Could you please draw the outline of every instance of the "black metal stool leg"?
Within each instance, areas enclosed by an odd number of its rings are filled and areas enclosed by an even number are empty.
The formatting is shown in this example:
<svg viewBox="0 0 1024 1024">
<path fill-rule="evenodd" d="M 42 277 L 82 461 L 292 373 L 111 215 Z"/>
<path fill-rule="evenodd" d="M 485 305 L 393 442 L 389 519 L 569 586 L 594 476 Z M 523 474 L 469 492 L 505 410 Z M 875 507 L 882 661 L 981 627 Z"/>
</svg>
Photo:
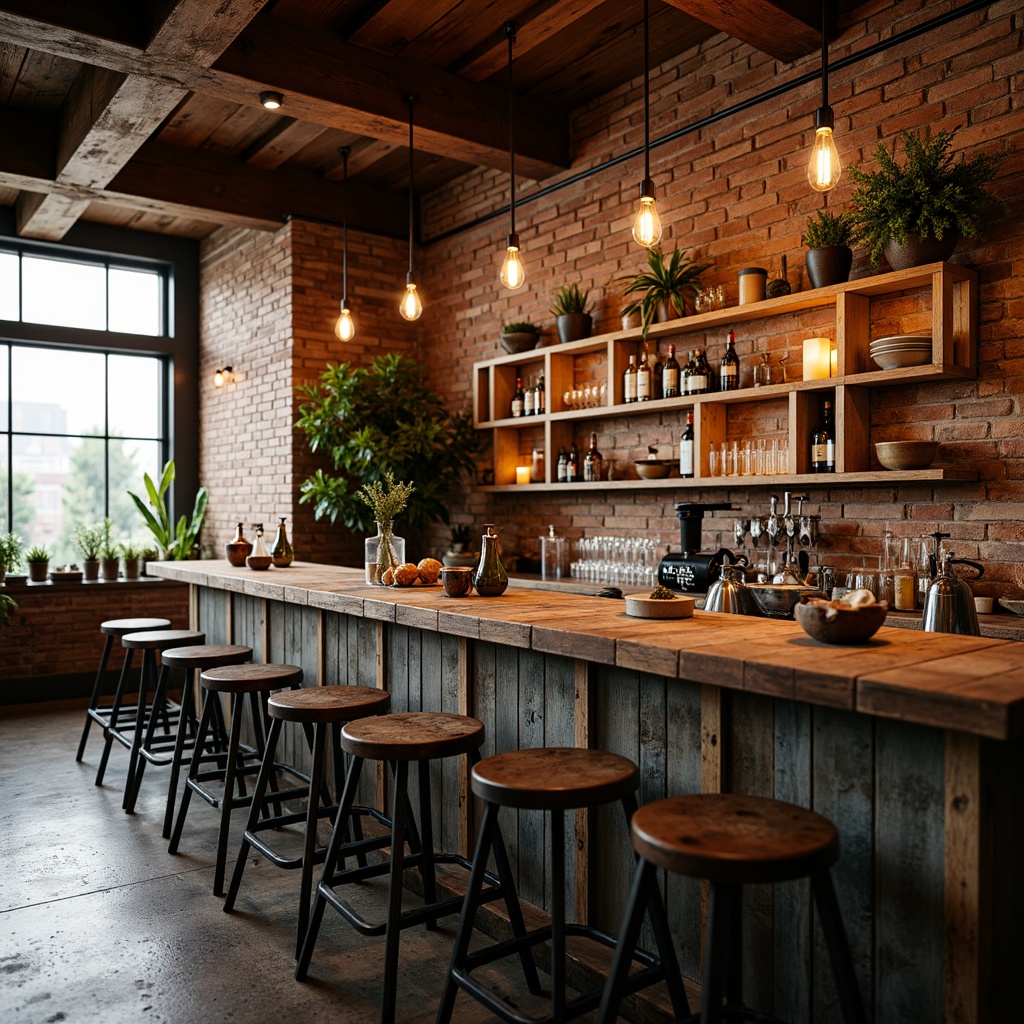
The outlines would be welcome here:
<svg viewBox="0 0 1024 1024">
<path fill-rule="evenodd" d="M 194 718 L 193 709 L 193 671 L 185 670 L 178 724 L 173 752 L 171 757 L 168 790 L 162 832 L 163 838 L 169 839 L 171 833 L 181 767 L 186 761 L 184 750 L 189 728 Z"/>
<path fill-rule="evenodd" d="M 90 712 L 94 711 L 98 706 L 103 680 L 105 676 L 114 639 L 112 635 L 106 635 L 100 663 L 87 711 L 85 721 L 76 756 L 76 761 L 80 762 L 83 757 L 92 721 L 92 716 Z"/>
<path fill-rule="evenodd" d="M 385 960 L 382 993 L 381 1024 L 394 1024 L 396 1009 L 399 946 L 401 933 L 400 920 L 402 904 L 406 809 L 409 763 L 401 760 L 396 765 L 394 776 L 391 858 L 388 906 L 385 934 Z"/>
<path fill-rule="evenodd" d="M 139 752 L 143 740 L 146 717 L 145 710 L 147 704 L 146 697 L 151 675 L 155 674 L 156 668 L 154 651 L 146 650 L 144 654 L 136 712 L 134 736 L 129 758 L 129 763 L 122 804 L 122 808 L 127 811 L 130 794 L 140 758 Z"/>
<path fill-rule="evenodd" d="M 203 710 L 196 736 L 185 785 L 183 789 L 177 816 L 168 847 L 168 853 L 176 854 L 191 798 L 192 790 L 188 783 L 188 779 L 194 779 L 200 770 L 202 753 L 213 713 L 212 709 L 216 701 L 216 695 L 208 691 L 203 702 Z"/>
<path fill-rule="evenodd" d="M 301 870 L 298 918 L 296 933 L 296 959 L 300 955 L 302 944 L 308 925 L 314 859 L 315 857 L 318 814 L 324 768 L 324 762 L 328 728 L 326 724 L 319 723 L 314 726 L 314 740 L 312 756 L 312 769 L 310 779 L 305 828 L 303 856 Z M 339 826 L 344 824 L 339 821 Z"/>
<path fill-rule="evenodd" d="M 551 1005 L 552 1022 L 564 1021 L 565 1001 L 565 862 L 564 835 L 564 811 L 552 810 L 550 814 L 550 863 L 551 897 Z"/>
<path fill-rule="evenodd" d="M 245 702 L 242 694 L 236 694 L 232 706 L 228 751 L 225 773 L 218 839 L 213 886 L 214 896 L 223 896 L 227 850 L 230 834 L 231 814 L 235 800 L 236 767 L 240 765 L 240 736 Z"/>
<path fill-rule="evenodd" d="M 430 761 L 422 761 L 417 764 L 420 805 L 420 831 L 421 849 L 420 870 L 424 895 L 424 905 L 437 903 L 437 896 L 432 821 L 432 810 L 429 773 L 430 769 Z M 431 917 L 426 922 L 427 931 L 437 930 L 437 917 Z"/>
<path fill-rule="evenodd" d="M 723 893 L 720 886 L 712 881 L 709 894 L 704 969 L 702 985 L 702 997 L 700 1017 L 700 1024 L 716 1024 L 722 1020 L 722 1005 L 723 985 L 721 956 L 728 909 L 728 894 L 722 899 Z"/>
<path fill-rule="evenodd" d="M 113 730 L 117 728 L 121 712 L 121 706 L 130 675 L 131 664 L 133 659 L 134 649 L 127 649 L 114 699 L 104 734 L 104 747 L 95 780 L 95 785 L 102 785 L 113 741 Z"/>
<path fill-rule="evenodd" d="M 170 674 L 169 668 L 165 665 L 161 667 L 153 696 L 150 712 L 147 717 L 145 732 L 136 765 L 136 771 L 134 776 L 130 781 L 130 786 L 127 794 L 126 813 L 134 813 L 147 761 L 142 752 L 150 749 L 157 722 L 157 709 L 165 700 L 168 678 Z"/>
<path fill-rule="evenodd" d="M 726 926 L 724 944 L 727 951 L 725 985 L 726 1009 L 743 1010 L 743 938 L 742 915 L 742 891 L 739 886 L 723 886 L 719 887 L 722 895 L 728 893 L 728 905 L 726 915 Z"/>
<path fill-rule="evenodd" d="M 866 1016 L 843 923 L 829 869 L 812 874 L 812 887 L 838 993 L 845 1024 L 865 1024 Z"/>
</svg>

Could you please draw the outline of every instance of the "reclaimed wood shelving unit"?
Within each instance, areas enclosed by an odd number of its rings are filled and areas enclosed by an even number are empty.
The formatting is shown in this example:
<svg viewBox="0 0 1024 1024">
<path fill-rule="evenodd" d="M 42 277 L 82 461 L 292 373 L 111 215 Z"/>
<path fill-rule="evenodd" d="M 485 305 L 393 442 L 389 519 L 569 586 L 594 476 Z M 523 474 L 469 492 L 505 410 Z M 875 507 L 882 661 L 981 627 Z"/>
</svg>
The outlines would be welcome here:
<svg viewBox="0 0 1024 1024">
<path fill-rule="evenodd" d="M 686 336 L 758 321 L 769 332 L 772 318 L 812 309 L 832 309 L 838 374 L 826 380 L 788 382 L 728 392 L 664 399 L 628 405 L 623 402 L 622 377 L 630 355 L 637 355 L 643 344 L 639 327 L 474 363 L 473 374 L 474 426 L 492 432 L 495 482 L 482 491 L 516 491 L 515 469 L 521 462 L 519 431 L 543 426 L 546 480 L 529 486 L 536 490 L 573 490 L 593 488 L 594 484 L 555 482 L 557 450 L 570 443 L 578 423 L 616 417 L 644 417 L 678 410 L 681 424 L 686 411 L 694 411 L 695 475 L 693 479 L 630 480 L 602 481 L 601 488 L 630 490 L 752 486 L 799 486 L 825 483 L 866 484 L 906 481 L 975 480 L 974 470 L 944 467 L 902 472 L 875 471 L 870 468 L 870 396 L 873 388 L 974 377 L 977 373 L 977 275 L 971 270 L 950 263 L 938 263 L 759 302 L 708 312 L 652 326 L 648 336 L 652 342 L 678 341 L 684 350 Z M 735 405 L 786 399 L 788 403 L 788 456 L 792 472 L 786 475 L 713 477 L 709 475 L 708 446 L 725 441 L 728 409 Z M 879 370 L 869 357 L 872 299 L 917 292 L 930 307 L 933 355 L 929 364 L 893 370 Z M 834 397 L 837 473 L 826 476 L 810 473 L 807 439 L 816 423 L 822 398 Z M 562 396 L 573 385 L 577 358 L 596 357 L 603 362 L 607 388 L 607 405 L 578 410 L 566 409 Z M 517 376 L 544 374 L 548 407 L 545 414 L 514 418 L 504 415 L 511 406 Z"/>
</svg>

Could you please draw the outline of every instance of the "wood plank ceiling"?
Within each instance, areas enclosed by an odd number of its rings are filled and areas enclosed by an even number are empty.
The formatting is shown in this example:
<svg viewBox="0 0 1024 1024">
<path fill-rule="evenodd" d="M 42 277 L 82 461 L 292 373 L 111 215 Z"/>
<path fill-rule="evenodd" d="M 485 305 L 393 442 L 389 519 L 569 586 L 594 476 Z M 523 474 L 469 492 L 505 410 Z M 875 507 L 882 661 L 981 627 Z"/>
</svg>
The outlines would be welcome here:
<svg viewBox="0 0 1024 1024">
<path fill-rule="evenodd" d="M 640 74 L 642 69 L 642 0 L 216 0 L 0 0 L 0 205 L 14 205 L 19 235 L 58 241 L 79 218 L 198 238 L 222 223 L 273 229 L 291 215 L 338 222 L 341 200 L 341 146 L 350 147 L 350 224 L 399 236 L 405 231 L 408 181 L 408 96 L 415 95 L 415 190 L 422 195 L 476 166 L 507 168 L 506 20 L 520 25 L 515 52 L 517 172 L 540 181 L 570 166 L 569 111 Z M 723 30 L 786 62 L 820 48 L 818 0 L 651 0 L 651 60 L 656 66 Z M 265 110 L 258 99 L 264 89 L 284 94 L 280 110 Z"/>
</svg>

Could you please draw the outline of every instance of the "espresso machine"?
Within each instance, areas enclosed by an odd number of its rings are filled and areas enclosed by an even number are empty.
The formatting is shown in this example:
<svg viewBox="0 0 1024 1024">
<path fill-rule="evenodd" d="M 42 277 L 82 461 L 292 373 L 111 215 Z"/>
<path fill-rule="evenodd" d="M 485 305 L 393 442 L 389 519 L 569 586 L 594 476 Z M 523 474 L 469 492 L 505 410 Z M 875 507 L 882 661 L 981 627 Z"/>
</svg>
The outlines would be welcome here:
<svg viewBox="0 0 1024 1024">
<path fill-rule="evenodd" d="M 729 502 L 709 503 L 687 502 L 675 505 L 675 510 L 680 522 L 681 552 L 669 551 L 661 560 L 658 567 L 658 583 L 664 587 L 688 593 L 705 593 L 720 576 L 720 569 L 724 561 L 736 562 L 737 558 L 730 549 L 722 548 L 712 553 L 700 552 L 703 518 L 707 511 L 734 511 L 734 506 Z"/>
</svg>

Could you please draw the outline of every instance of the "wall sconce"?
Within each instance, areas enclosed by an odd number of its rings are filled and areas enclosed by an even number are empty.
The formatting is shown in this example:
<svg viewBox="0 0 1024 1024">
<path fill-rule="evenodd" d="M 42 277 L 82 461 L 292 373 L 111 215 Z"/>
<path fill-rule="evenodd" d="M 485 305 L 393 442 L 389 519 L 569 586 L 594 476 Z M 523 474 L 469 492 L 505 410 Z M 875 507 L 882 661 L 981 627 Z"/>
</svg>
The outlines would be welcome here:
<svg viewBox="0 0 1024 1024">
<path fill-rule="evenodd" d="M 803 380 L 808 381 L 812 380 L 827 379 L 831 376 L 831 361 L 832 355 L 831 340 L 827 338 L 812 338 L 803 340 Z"/>
<path fill-rule="evenodd" d="M 269 110 L 275 110 L 280 108 L 283 104 L 283 97 L 282 93 L 275 91 L 262 91 L 259 95 L 259 100 L 263 107 Z"/>
<path fill-rule="evenodd" d="M 229 365 L 215 371 L 213 381 L 215 388 L 221 388 L 226 384 L 234 381 L 233 368 Z"/>
</svg>

